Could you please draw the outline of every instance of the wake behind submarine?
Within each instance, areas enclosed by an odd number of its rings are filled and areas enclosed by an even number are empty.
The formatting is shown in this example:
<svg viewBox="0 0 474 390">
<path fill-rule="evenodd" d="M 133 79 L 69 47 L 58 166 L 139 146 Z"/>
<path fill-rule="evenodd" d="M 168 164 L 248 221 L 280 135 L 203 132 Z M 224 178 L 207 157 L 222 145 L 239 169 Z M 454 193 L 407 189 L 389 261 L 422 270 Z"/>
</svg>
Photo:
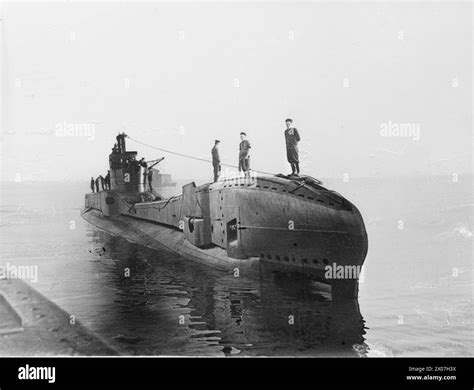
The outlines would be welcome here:
<svg viewBox="0 0 474 390">
<path fill-rule="evenodd" d="M 167 187 L 175 185 L 170 179 L 170 175 L 161 174 L 157 169 L 150 169 L 153 183 L 157 183 L 155 192 L 145 189 L 143 168 L 136 162 L 137 151 L 127 151 L 125 142 L 126 134 L 117 135 L 117 145 L 109 156 L 110 182 L 106 189 L 85 195 L 85 208 L 80 212 L 83 218 L 103 231 L 151 248 L 170 251 L 188 259 L 233 272 L 235 276 L 259 278 L 263 267 L 279 272 L 302 273 L 310 275 L 317 281 L 331 286 L 332 298 L 354 299 L 358 294 L 358 278 L 368 250 L 368 240 L 362 216 L 355 206 L 339 194 L 323 187 L 320 181 L 309 176 L 259 175 L 243 178 L 227 179 L 197 186 L 192 182 L 183 186 L 181 196 L 165 197 Z"/>
</svg>

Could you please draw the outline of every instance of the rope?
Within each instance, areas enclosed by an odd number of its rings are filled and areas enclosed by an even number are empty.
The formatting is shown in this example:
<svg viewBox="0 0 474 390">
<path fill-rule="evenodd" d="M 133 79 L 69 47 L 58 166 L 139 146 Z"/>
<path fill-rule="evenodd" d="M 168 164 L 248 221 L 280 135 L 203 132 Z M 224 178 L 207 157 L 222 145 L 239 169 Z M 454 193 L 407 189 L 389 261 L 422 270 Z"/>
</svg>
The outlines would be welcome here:
<svg viewBox="0 0 474 390">
<path fill-rule="evenodd" d="M 158 210 L 160 211 L 167 207 L 167 206 L 171 201 L 180 197 L 182 196 L 180 195 L 176 196 L 173 196 L 167 199 L 165 204 L 161 207 L 153 207 L 153 208 Z M 164 201 L 164 199 L 161 200 Z"/>
<path fill-rule="evenodd" d="M 123 199 L 119 196 L 118 198 L 120 202 L 122 202 L 127 208 L 128 206 L 128 212 L 136 211 L 135 206 L 136 203 L 140 203 L 139 202 L 133 203 L 129 203 Z"/>
<path fill-rule="evenodd" d="M 142 142 L 128 136 L 129 139 L 144 146 L 157 150 L 182 157 L 188 158 L 208 163 L 212 163 L 212 160 L 210 160 L 194 156 L 184 154 L 164 149 L 153 146 Z M 269 175 L 275 175 L 275 173 L 272 173 L 258 170 L 252 169 L 253 171 Z M 221 163 L 220 165 L 238 169 L 240 167 L 233 165 Z"/>
</svg>

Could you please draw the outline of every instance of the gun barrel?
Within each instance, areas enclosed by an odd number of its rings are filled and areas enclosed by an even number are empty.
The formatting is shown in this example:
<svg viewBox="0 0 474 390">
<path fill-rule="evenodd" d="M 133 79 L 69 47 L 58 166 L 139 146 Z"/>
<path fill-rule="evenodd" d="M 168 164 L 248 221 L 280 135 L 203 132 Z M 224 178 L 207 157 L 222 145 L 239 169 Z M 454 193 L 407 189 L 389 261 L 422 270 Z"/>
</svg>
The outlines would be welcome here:
<svg viewBox="0 0 474 390">
<path fill-rule="evenodd" d="M 153 160 L 156 161 L 150 166 L 149 167 L 150 170 L 152 168 L 164 159 L 164 157 L 161 158 L 157 160 Z"/>
<path fill-rule="evenodd" d="M 147 163 L 149 163 L 160 162 L 166 157 L 163 157 L 158 159 L 147 161 Z"/>
</svg>

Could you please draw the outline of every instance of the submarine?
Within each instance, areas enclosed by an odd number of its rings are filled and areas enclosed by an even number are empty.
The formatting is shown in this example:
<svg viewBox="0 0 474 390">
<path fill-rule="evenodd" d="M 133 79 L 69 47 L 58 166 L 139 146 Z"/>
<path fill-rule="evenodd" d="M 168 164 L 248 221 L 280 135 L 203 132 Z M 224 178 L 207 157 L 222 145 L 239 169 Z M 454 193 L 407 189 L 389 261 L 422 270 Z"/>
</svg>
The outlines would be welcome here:
<svg viewBox="0 0 474 390">
<path fill-rule="evenodd" d="M 262 269 L 277 273 L 306 274 L 322 286 L 331 288 L 332 299 L 355 299 L 358 295 L 358 283 L 361 270 L 368 251 L 368 238 L 363 219 L 355 205 L 336 192 L 323 187 L 320 181 L 309 176 L 263 175 L 253 173 L 248 177 L 229 178 L 197 186 L 194 181 L 184 185 L 179 195 L 168 196 L 169 188 L 175 186 L 170 175 L 162 174 L 157 168 L 142 168 L 136 158 L 138 152 L 126 150 L 126 134 L 120 133 L 109 157 L 110 182 L 105 190 L 85 194 L 85 206 L 81 211 L 82 218 L 99 229 L 132 242 L 154 249 L 167 251 L 187 259 L 233 273 L 235 277 L 260 278 L 263 274 Z M 154 188 L 146 189 L 145 174 L 148 171 Z"/>
</svg>

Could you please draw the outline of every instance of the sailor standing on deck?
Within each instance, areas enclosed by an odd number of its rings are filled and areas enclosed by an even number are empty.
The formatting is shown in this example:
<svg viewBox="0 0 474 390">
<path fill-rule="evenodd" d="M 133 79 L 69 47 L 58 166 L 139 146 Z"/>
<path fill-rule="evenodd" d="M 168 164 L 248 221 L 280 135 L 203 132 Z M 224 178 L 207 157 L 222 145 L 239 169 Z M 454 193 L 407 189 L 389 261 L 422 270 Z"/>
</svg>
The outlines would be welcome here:
<svg viewBox="0 0 474 390">
<path fill-rule="evenodd" d="M 152 182 L 153 174 L 153 170 L 150 166 L 148 169 L 148 175 L 147 173 L 148 178 L 148 182 L 151 194 L 152 192 L 153 194 Z"/>
<path fill-rule="evenodd" d="M 95 187 L 95 181 L 93 177 L 91 177 L 90 186 L 91 189 L 94 194 L 95 190 L 94 192 Z"/>
<path fill-rule="evenodd" d="M 212 161 L 214 173 L 214 182 L 217 182 L 221 172 L 219 149 L 220 140 L 215 140 L 215 143 L 211 151 L 212 157 Z"/>
<path fill-rule="evenodd" d="M 106 175 L 104 180 L 106 188 L 106 189 L 110 190 L 111 189 L 110 176 L 110 171 L 109 169 L 107 174 L 108 175 Z"/>
<path fill-rule="evenodd" d="M 146 190 L 147 173 L 147 169 L 148 165 L 144 157 L 140 159 L 139 164 L 141 166 L 142 176 L 143 189 Z"/>
<path fill-rule="evenodd" d="M 298 142 L 300 141 L 300 137 L 297 129 L 293 127 L 293 120 L 288 118 L 285 122 L 287 128 L 284 133 L 286 144 L 287 159 L 290 164 L 292 171 L 291 175 L 295 175 L 298 176 L 300 172 L 299 165 L 299 159 Z"/>
<path fill-rule="evenodd" d="M 250 142 L 246 139 L 246 135 L 247 136 L 245 132 L 241 132 L 240 135 L 241 141 L 239 147 L 239 172 L 244 172 L 244 177 L 249 179 L 250 175 L 250 159 L 249 150 L 251 147 Z"/>
<path fill-rule="evenodd" d="M 102 190 L 105 190 L 106 189 L 105 184 L 105 180 L 103 176 L 101 174 L 99 177 L 101 186 L 102 188 Z"/>
</svg>

